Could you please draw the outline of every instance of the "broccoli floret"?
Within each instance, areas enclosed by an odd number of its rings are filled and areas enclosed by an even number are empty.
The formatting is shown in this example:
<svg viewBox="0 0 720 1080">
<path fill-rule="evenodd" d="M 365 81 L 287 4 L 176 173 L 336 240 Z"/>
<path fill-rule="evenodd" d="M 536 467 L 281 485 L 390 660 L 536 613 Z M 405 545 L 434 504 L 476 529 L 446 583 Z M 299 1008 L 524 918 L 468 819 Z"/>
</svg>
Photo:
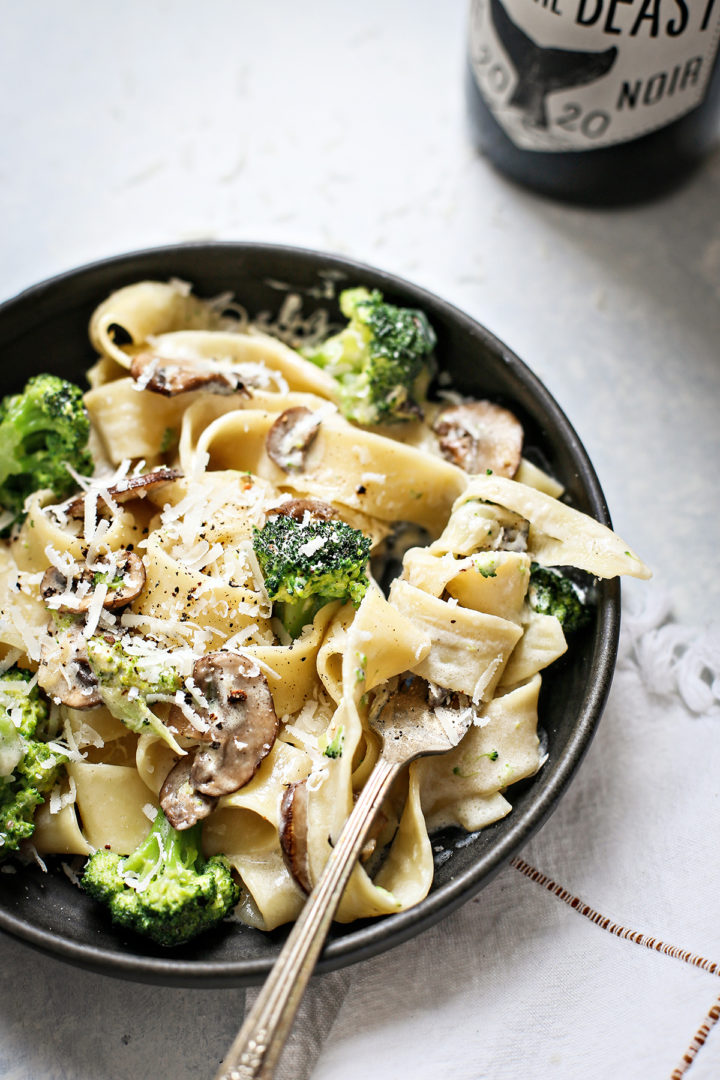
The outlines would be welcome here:
<svg viewBox="0 0 720 1080">
<path fill-rule="evenodd" d="M 150 708 L 147 699 L 155 695 L 172 695 L 182 688 L 183 682 L 179 674 L 151 655 L 137 655 L 128 651 L 122 638 L 108 640 L 100 634 L 91 636 L 87 643 L 87 653 L 90 666 L 97 679 L 103 701 L 111 713 L 131 730 L 139 734 L 152 732 L 160 737 L 177 752 L 182 752 L 169 730 Z"/>
<path fill-rule="evenodd" d="M 0 507 L 13 518 L 11 522 L 5 522 L 4 531 L 23 519 L 25 499 L 35 491 L 49 488 L 58 500 L 67 497 L 77 486 L 67 466 L 82 474 L 92 473 L 93 463 L 88 447 L 90 424 L 80 388 L 54 375 L 43 374 L 30 378 L 22 393 L 4 398 L 0 403 Z"/>
<path fill-rule="evenodd" d="M 293 639 L 298 637 L 305 625 L 311 622 L 319 609 L 333 600 L 351 600 L 355 605 L 359 604 L 368 586 L 366 567 L 371 544 L 370 539 L 344 522 L 336 520 L 316 520 L 298 521 L 289 516 L 279 515 L 268 520 L 262 529 L 254 528 L 253 546 L 264 577 L 265 587 L 273 602 L 273 612 Z"/>
<path fill-rule="evenodd" d="M 555 568 L 542 567 L 535 563 L 531 565 L 528 598 L 531 607 L 540 614 L 556 615 L 566 633 L 576 631 L 588 623 L 590 618 L 590 609 L 581 590 L 572 580 Z"/>
<path fill-rule="evenodd" d="M 56 783 L 67 758 L 55 749 L 51 749 L 46 745 L 49 708 L 37 684 L 28 691 L 27 684 L 32 678 L 31 672 L 16 668 L 12 668 L 0 678 L 0 860 L 18 849 L 20 842 L 33 834 L 35 813 Z"/>
<path fill-rule="evenodd" d="M 408 420 L 422 414 L 414 399 L 422 375 L 429 376 L 429 359 L 436 343 L 435 335 L 424 313 L 418 310 L 400 307 L 384 302 L 382 293 L 359 287 L 343 291 L 339 296 L 341 311 L 349 320 L 347 327 L 318 346 L 305 349 L 302 355 L 327 371 L 338 381 L 341 411 L 348 419 L 367 425 Z"/>
<path fill-rule="evenodd" d="M 228 860 L 220 854 L 205 860 L 200 851 L 201 823 L 182 831 L 174 829 L 159 809 L 148 835 L 135 851 L 126 857 L 106 850 L 98 850 L 88 860 L 81 881 L 83 889 L 96 900 L 107 905 L 114 923 L 166 946 L 180 945 L 216 925 L 239 901 L 240 889 L 232 874 Z"/>
</svg>

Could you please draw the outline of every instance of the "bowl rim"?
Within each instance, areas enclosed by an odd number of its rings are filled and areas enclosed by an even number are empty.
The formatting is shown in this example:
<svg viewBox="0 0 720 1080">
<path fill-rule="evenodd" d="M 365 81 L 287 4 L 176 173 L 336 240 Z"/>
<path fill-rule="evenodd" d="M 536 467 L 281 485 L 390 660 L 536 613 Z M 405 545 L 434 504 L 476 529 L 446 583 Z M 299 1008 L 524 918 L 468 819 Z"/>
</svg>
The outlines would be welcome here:
<svg viewBox="0 0 720 1080">
<path fill-rule="evenodd" d="M 507 831 L 470 866 L 406 911 L 363 922 L 327 943 L 315 970 L 320 973 L 355 964 L 401 944 L 460 907 L 492 879 L 547 820 L 575 774 L 590 745 L 609 694 L 617 655 L 620 623 L 620 585 L 618 579 L 602 582 L 597 625 L 589 666 L 588 688 L 563 754 L 551 770 L 536 775 L 533 797 L 525 808 L 512 810 Z M 559 431 L 589 505 L 589 513 L 610 527 L 611 519 L 599 479 L 579 436 L 553 395 L 520 357 L 481 323 L 445 299 L 403 277 L 350 257 L 301 246 L 255 241 L 194 241 L 143 248 L 102 258 L 60 272 L 26 288 L 0 303 L 0 320 L 20 318 L 28 304 L 57 301 L 68 284 L 104 276 L 119 277 L 125 268 L 140 266 L 127 280 L 141 280 L 142 264 L 161 259 L 171 269 L 174 257 L 213 251 L 315 261 L 325 269 L 370 278 L 387 291 L 411 294 L 419 307 L 424 303 L 441 310 L 445 319 L 455 322 L 466 333 L 477 338 L 509 367 L 514 378 L 527 389 Z M 261 982 L 275 962 L 276 954 L 238 960 L 183 960 L 172 957 L 115 952 L 57 935 L 0 908 L 0 929 L 44 953 L 105 975 L 157 984 L 194 987 L 246 986 Z"/>
</svg>

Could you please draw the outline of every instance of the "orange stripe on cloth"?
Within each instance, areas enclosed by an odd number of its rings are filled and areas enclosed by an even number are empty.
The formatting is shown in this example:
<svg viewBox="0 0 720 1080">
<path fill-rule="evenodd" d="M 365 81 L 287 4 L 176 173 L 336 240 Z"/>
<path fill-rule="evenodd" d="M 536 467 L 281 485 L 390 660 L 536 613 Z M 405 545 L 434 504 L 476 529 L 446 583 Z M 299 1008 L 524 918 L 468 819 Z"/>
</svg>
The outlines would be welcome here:
<svg viewBox="0 0 720 1080">
<path fill-rule="evenodd" d="M 720 998 L 718 998 L 707 1014 L 706 1018 L 696 1033 L 680 1064 L 672 1073 L 670 1080 L 681 1080 L 692 1064 L 699 1051 L 704 1044 L 712 1028 L 720 1017 Z"/>
<path fill-rule="evenodd" d="M 563 887 L 520 858 L 514 857 L 510 864 L 528 878 L 545 888 L 563 902 L 601 928 L 618 937 L 687 963 L 713 975 L 720 976 L 720 965 L 691 952 L 665 943 L 658 939 L 613 922 Z M 720 1017 L 720 997 L 711 1007 L 682 1058 L 680 1065 L 672 1072 L 670 1080 L 681 1080 L 694 1061 L 713 1027 Z"/>
<path fill-rule="evenodd" d="M 531 880 L 541 885 L 563 902 L 606 931 L 622 939 L 628 940 L 652 950 L 683 961 L 691 965 L 714 975 L 720 976 L 720 964 L 683 949 L 665 943 L 661 940 L 613 922 L 576 896 L 518 857 L 511 859 L 511 865 Z"/>
</svg>

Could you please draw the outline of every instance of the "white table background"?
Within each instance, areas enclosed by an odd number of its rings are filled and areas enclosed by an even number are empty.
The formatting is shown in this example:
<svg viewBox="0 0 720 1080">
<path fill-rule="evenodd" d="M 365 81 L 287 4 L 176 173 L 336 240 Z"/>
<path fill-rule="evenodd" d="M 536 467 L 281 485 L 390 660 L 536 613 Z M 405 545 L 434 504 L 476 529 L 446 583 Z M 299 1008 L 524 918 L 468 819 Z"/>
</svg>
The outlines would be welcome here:
<svg viewBox="0 0 720 1080">
<path fill-rule="evenodd" d="M 479 318 L 531 365 L 572 419 L 598 470 L 618 532 L 651 564 L 680 621 L 702 628 L 719 609 L 717 468 L 720 460 L 720 154 L 674 196 L 640 207 L 603 213 L 550 203 L 505 182 L 472 150 L 465 124 L 462 92 L 466 0 L 365 0 L 363 4 L 176 0 L 127 0 L 123 4 L 26 0 L 2 5 L 0 124 L 0 300 L 57 272 L 107 255 L 189 239 L 260 240 L 303 245 L 349 255 L 412 279 Z M 5 938 L 0 941 L 0 1076 L 14 1080 L 124 1080 L 138 1077 L 209 1078 L 233 1035 L 243 1004 L 243 991 L 197 991 L 144 987 L 82 973 Z M 450 1014 L 433 996 L 433 970 L 423 970 L 421 941 L 396 949 L 398 979 L 377 1017 L 377 1035 L 352 1039 L 352 1017 L 342 1018 L 319 1068 L 323 1080 L 372 1074 L 378 1079 L 441 1076 L 449 1060 L 456 1080 L 482 1075 L 482 1002 L 458 992 Z M 720 1075 L 720 1034 L 714 1033 L 692 1070 L 693 1079 Z M 514 1024 L 508 1080 L 536 1074 Z M 606 1068 L 606 1046 L 591 1039 L 586 1077 L 624 1076 Z M 450 959 L 463 911 L 430 932 L 435 942 L 446 936 Z M 495 897 L 524 887 L 511 869 L 488 886 Z M 402 999 L 402 1042 L 384 1014 Z M 573 914 L 558 913 L 558 925 L 573 949 Z M 492 950 L 500 928 L 488 921 L 481 949 Z M 458 1067 L 458 1040 L 476 1065 Z M 622 1000 L 605 1002 L 607 1023 Z M 415 982 L 403 989 L 403 965 Z M 372 986 L 374 960 L 362 976 Z"/>
</svg>

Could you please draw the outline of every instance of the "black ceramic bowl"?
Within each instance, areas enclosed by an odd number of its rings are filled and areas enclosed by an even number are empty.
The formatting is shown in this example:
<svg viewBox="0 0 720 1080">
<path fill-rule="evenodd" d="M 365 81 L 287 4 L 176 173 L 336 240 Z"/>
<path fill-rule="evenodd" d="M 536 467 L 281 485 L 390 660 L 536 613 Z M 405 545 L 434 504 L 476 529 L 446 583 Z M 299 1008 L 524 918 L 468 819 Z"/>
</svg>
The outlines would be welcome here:
<svg viewBox="0 0 720 1080">
<path fill-rule="evenodd" d="M 508 404 L 525 424 L 526 451 L 562 482 L 572 505 L 609 525 L 608 512 L 596 474 L 574 430 L 548 391 L 515 355 L 482 326 L 442 300 L 398 278 L 343 258 L 305 250 L 260 244 L 200 243 L 155 249 L 105 260 L 49 280 L 0 306 L 0 354 L 3 360 L 3 394 L 19 390 L 30 375 L 47 369 L 84 384 L 84 372 L 94 359 L 86 331 L 92 309 L 114 289 L 139 280 L 178 277 L 191 282 L 199 296 L 213 296 L 229 289 L 251 314 L 276 311 L 285 296 L 277 282 L 287 283 L 302 296 L 307 314 L 322 305 L 340 318 L 332 300 L 321 299 L 329 271 L 339 286 L 360 284 L 380 288 L 391 301 L 424 309 L 438 334 L 437 356 L 458 390 Z M 540 721 L 547 738 L 548 761 L 534 779 L 511 788 L 512 813 L 467 842 L 456 844 L 458 837 L 444 836 L 432 891 L 421 904 L 400 914 L 333 928 L 319 964 L 319 971 L 348 965 L 399 944 L 439 920 L 475 894 L 541 826 L 558 802 L 587 749 L 603 709 L 615 663 L 619 622 L 619 587 L 616 581 L 599 584 L 593 624 L 573 640 L 570 651 L 544 675 Z M 34 867 L 0 877 L 0 928 L 53 956 L 108 974 L 147 982 L 204 987 L 260 983 L 271 967 L 285 937 L 282 930 L 267 934 L 233 923 L 193 944 L 167 951 L 117 933 L 101 911 L 56 867 L 45 873 Z"/>
</svg>

